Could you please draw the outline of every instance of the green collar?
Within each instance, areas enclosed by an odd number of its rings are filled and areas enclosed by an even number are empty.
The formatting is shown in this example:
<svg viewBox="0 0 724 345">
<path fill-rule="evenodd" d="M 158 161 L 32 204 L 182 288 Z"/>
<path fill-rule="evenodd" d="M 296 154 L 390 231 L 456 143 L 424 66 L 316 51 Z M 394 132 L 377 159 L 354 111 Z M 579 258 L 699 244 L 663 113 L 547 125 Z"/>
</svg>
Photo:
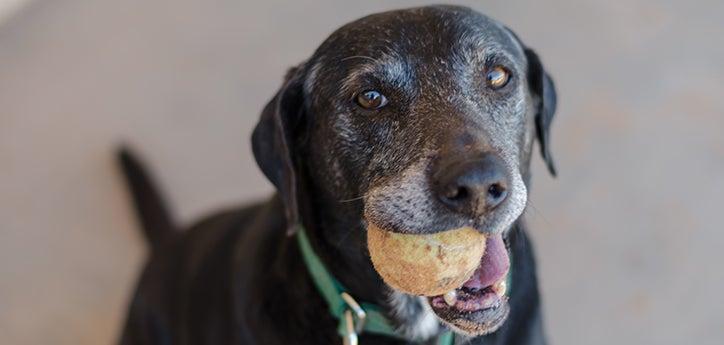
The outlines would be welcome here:
<svg viewBox="0 0 724 345">
<path fill-rule="evenodd" d="M 302 226 L 299 226 L 296 236 L 306 266 L 319 292 L 328 304 L 330 313 L 339 320 L 338 333 L 343 339 L 344 345 L 358 345 L 358 334 L 366 332 L 388 336 L 402 339 L 402 336 L 398 334 L 383 313 L 379 306 L 366 303 L 358 303 L 332 275 L 326 268 L 320 258 L 316 255 Z M 438 345 L 454 345 L 454 334 L 448 330 L 443 333 L 438 339 Z"/>
</svg>

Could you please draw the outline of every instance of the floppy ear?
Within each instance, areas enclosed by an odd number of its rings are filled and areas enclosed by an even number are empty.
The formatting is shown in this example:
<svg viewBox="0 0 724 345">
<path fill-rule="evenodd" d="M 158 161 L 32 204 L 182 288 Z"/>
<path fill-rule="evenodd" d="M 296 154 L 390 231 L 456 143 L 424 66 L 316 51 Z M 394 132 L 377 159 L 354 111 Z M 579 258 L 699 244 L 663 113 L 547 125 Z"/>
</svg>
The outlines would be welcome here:
<svg viewBox="0 0 724 345">
<path fill-rule="evenodd" d="M 297 166 L 294 151 L 295 132 L 304 114 L 302 66 L 291 68 L 287 74 L 283 85 L 271 101 L 266 105 L 252 134 L 252 150 L 258 165 L 267 178 L 274 184 L 284 205 L 287 222 L 287 233 L 291 235 L 296 231 L 296 227 L 300 221 L 300 213 L 298 205 L 298 181 Z"/>
<path fill-rule="evenodd" d="M 536 53 L 532 50 L 528 48 L 523 48 L 528 62 L 528 79 L 529 87 L 534 96 L 537 100 L 537 106 L 535 118 L 536 132 L 540 146 L 540 151 L 550 173 L 556 177 L 556 170 L 550 150 L 550 128 L 556 108 L 556 102 L 557 98 L 554 84 L 551 78 L 545 71 Z"/>
</svg>

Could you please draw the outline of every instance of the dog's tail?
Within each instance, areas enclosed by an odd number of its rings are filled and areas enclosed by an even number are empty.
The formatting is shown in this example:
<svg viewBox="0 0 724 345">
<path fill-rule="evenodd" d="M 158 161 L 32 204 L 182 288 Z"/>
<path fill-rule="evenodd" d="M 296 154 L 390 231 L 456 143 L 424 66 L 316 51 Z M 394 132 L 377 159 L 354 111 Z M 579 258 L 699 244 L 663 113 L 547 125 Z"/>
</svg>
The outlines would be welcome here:
<svg viewBox="0 0 724 345">
<path fill-rule="evenodd" d="M 122 146 L 117 152 L 117 158 L 131 193 L 134 206 L 144 234 L 152 250 L 156 249 L 169 237 L 176 232 L 176 227 L 174 224 L 171 213 L 158 190 L 155 188 L 151 177 L 145 170 L 141 162 L 132 152 L 128 147 Z"/>
</svg>

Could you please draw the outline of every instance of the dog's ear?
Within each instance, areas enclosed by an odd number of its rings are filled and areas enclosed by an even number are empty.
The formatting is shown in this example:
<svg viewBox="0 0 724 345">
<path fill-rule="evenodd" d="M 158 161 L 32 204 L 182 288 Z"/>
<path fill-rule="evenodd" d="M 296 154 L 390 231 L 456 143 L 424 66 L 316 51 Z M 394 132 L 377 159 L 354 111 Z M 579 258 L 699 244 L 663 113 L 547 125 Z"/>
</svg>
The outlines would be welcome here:
<svg viewBox="0 0 724 345">
<path fill-rule="evenodd" d="M 545 162 L 550 173 L 556 177 L 556 170 L 550 150 L 550 129 L 556 108 L 556 104 L 557 98 L 554 84 L 551 78 L 545 71 L 538 56 L 533 50 L 524 47 L 524 51 L 528 62 L 528 79 L 529 87 L 536 101 L 537 108 L 535 117 L 536 133 L 539 141 L 541 154 Z"/>
<path fill-rule="evenodd" d="M 287 234 L 292 235 L 300 221 L 300 213 L 298 205 L 299 182 L 298 169 L 298 163 L 295 158 L 295 133 L 304 115 L 303 86 L 303 66 L 298 66 L 289 70 L 282 86 L 275 96 L 266 105 L 252 134 L 252 148 L 255 159 L 264 174 L 275 186 L 284 205 L 287 222 Z"/>
</svg>

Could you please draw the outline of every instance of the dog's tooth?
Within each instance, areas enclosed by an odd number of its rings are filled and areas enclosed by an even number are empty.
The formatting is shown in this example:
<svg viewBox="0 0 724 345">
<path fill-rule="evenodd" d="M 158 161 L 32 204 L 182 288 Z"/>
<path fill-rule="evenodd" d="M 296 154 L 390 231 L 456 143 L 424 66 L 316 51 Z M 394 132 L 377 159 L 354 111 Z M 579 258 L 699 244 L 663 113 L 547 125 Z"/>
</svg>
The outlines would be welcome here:
<svg viewBox="0 0 724 345">
<path fill-rule="evenodd" d="M 450 306 L 454 306 L 457 301 L 457 295 L 456 290 L 452 290 L 450 291 L 449 291 L 443 295 L 444 301 Z"/>
<path fill-rule="evenodd" d="M 505 279 L 502 279 L 494 284 L 492 288 L 495 293 L 499 296 L 502 296 L 506 294 L 507 290 L 507 284 Z"/>
</svg>

